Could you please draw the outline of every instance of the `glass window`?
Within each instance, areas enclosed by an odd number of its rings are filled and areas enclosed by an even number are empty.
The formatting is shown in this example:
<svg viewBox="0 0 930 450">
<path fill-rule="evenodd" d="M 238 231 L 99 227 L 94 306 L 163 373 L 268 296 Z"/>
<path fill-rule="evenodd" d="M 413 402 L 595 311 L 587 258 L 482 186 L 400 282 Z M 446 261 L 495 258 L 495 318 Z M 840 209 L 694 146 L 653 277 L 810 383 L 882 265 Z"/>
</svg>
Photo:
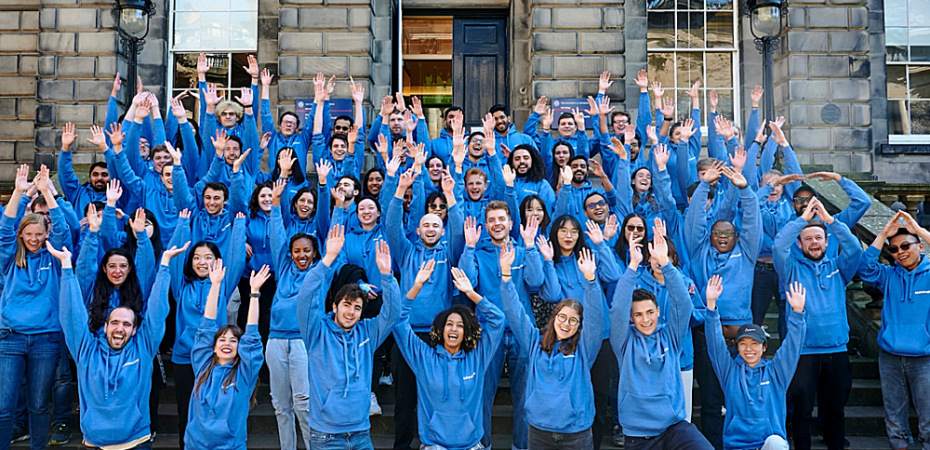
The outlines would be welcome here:
<svg viewBox="0 0 930 450">
<path fill-rule="evenodd" d="M 930 142 L 930 80 L 930 17 L 926 13 L 930 8 L 930 0 L 885 0 L 886 50 L 887 89 L 890 142 Z"/>
<path fill-rule="evenodd" d="M 701 80 L 702 125 L 706 125 L 706 99 L 708 90 L 715 90 L 718 94 L 718 111 L 739 123 L 739 117 L 733 106 L 737 104 L 737 74 L 734 69 L 737 56 L 736 37 L 737 20 L 734 14 L 733 0 L 647 0 L 647 22 L 648 69 L 651 80 L 661 82 L 668 98 L 675 98 L 677 104 L 676 117 L 680 119 L 690 114 L 691 104 L 687 92 L 695 81 Z"/>
<path fill-rule="evenodd" d="M 452 17 L 442 16 L 404 17 L 402 46 L 403 54 L 403 91 L 406 96 L 418 96 L 422 102 L 430 136 L 438 136 L 443 126 L 442 112 L 452 104 L 453 21 Z"/>
</svg>

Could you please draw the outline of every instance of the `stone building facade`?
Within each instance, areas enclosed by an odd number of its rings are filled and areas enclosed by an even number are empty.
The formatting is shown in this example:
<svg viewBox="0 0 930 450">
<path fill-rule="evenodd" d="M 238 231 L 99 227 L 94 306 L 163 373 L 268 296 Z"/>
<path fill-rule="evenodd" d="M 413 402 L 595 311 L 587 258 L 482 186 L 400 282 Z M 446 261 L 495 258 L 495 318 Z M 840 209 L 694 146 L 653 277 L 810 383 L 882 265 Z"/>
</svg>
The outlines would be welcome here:
<svg viewBox="0 0 930 450">
<path fill-rule="evenodd" d="M 503 98 L 495 99 L 510 106 L 515 123 L 522 125 L 537 97 L 574 98 L 597 94 L 597 75 L 606 70 L 616 79 L 608 95 L 635 116 L 639 92 L 631 77 L 649 64 L 653 41 L 654 14 L 666 0 L 231 0 L 255 8 L 256 58 L 277 75 L 271 91 L 272 105 L 279 111 L 294 109 L 299 99 L 313 97 L 312 77 L 318 72 L 338 76 L 335 97 L 349 97 L 348 76 L 365 85 L 368 104 L 378 106 L 382 97 L 401 88 L 405 75 L 398 70 L 403 53 L 401 23 L 409 16 L 503 17 L 506 50 Z M 787 27 L 774 58 L 774 97 L 777 113 L 786 117 L 789 137 L 803 164 L 830 164 L 840 172 L 871 172 L 876 179 L 893 182 L 930 183 L 930 147 L 921 138 L 920 118 L 911 117 L 911 134 L 901 142 L 890 136 L 898 126 L 889 123 L 889 106 L 885 11 L 894 0 L 791 0 Z M 62 124 L 74 121 L 81 133 L 81 144 L 91 123 L 102 124 L 112 80 L 117 71 L 126 75 L 127 58 L 121 53 L 112 0 L 0 0 L 0 181 L 11 181 L 17 163 L 54 164 Z M 749 90 L 762 79 L 761 57 L 756 49 L 741 2 L 730 0 L 680 0 L 678 8 L 706 9 L 703 17 L 719 26 L 718 8 L 735 12 L 733 45 L 735 58 L 731 88 L 740 122 L 749 114 Z M 137 66 L 146 87 L 164 101 L 170 92 L 172 12 L 182 0 L 156 0 L 157 10 Z M 930 89 L 917 62 L 917 75 L 908 79 L 910 89 Z M 75 162 L 88 163 L 103 156 L 78 151 Z M 672 38 L 692 31 L 676 20 Z"/>
</svg>

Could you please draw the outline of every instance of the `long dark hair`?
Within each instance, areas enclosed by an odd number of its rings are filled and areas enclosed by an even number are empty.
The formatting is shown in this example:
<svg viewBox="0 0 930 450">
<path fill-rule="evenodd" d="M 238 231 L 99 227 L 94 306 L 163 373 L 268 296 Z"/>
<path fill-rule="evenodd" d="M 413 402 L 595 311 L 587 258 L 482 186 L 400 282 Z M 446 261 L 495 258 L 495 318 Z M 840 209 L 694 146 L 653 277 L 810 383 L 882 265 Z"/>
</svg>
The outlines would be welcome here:
<svg viewBox="0 0 930 450">
<path fill-rule="evenodd" d="M 650 186 L 645 195 L 641 196 L 639 192 L 635 188 L 635 186 L 631 186 L 632 196 L 632 203 L 635 208 L 641 201 L 645 201 L 649 203 L 653 211 L 659 211 L 660 209 L 658 202 L 654 194 L 654 183 L 650 182 Z M 641 167 L 632 173 L 631 178 L 631 185 L 636 176 L 637 173 L 644 170 L 650 172 L 650 175 L 652 175 L 651 171 L 646 167 Z"/>
<path fill-rule="evenodd" d="M 556 165 L 554 156 L 556 148 L 562 146 L 567 147 L 569 151 L 569 160 L 575 156 L 575 152 L 572 145 L 567 141 L 560 139 L 552 147 L 553 160 L 552 169 L 552 175 L 549 181 L 553 189 L 558 189 L 562 182 L 560 170 L 561 168 Z"/>
<path fill-rule="evenodd" d="M 218 363 L 218 359 L 215 352 L 209 363 L 203 368 L 198 377 L 194 387 L 194 395 L 198 397 L 200 388 L 210 377 L 214 368 Z M 213 337 L 214 347 L 219 338 L 223 336 L 227 331 L 231 331 L 237 340 L 241 340 L 244 331 L 235 324 L 228 324 L 220 327 Z M 241 359 L 237 352 L 232 367 L 230 371 L 224 380 L 222 386 L 224 393 L 229 386 L 234 384 Z M 238 385 L 234 388 L 238 390 Z"/>
<path fill-rule="evenodd" d="M 550 317 L 543 335 L 540 346 L 543 351 L 551 355 L 556 343 L 561 342 L 562 344 L 559 350 L 563 355 L 571 355 L 576 350 L 580 337 L 583 326 L 583 313 L 584 309 L 582 304 L 576 300 L 572 299 L 565 299 L 558 303 L 553 310 L 553 314 Z M 579 322 L 575 334 L 567 339 L 560 341 L 555 330 L 558 314 L 564 307 L 569 307 L 575 310 L 579 316 Z"/>
<path fill-rule="evenodd" d="M 442 192 L 438 191 L 434 191 L 428 195 L 425 201 L 425 212 L 429 214 L 429 206 L 437 199 L 439 199 L 448 206 L 447 200 Z M 443 220 L 444 223 L 448 222 L 449 215 L 448 212 L 448 207 L 446 216 Z"/>
<path fill-rule="evenodd" d="M 306 179 L 305 172 L 305 168 L 302 171 L 297 161 L 295 161 L 290 172 L 290 178 L 293 183 L 297 185 L 300 185 L 304 183 Z M 274 156 L 273 166 L 271 174 L 271 180 L 277 180 L 280 176 L 280 172 L 281 170 L 279 165 L 277 156 Z M 291 147 L 284 147 L 278 150 L 278 154 L 287 149 L 291 149 L 296 155 L 296 151 Z M 273 163 L 270 160 L 269 163 Z"/>
<path fill-rule="evenodd" d="M 261 193 L 262 189 L 268 188 L 268 189 L 273 191 L 273 184 L 270 180 L 260 184 L 255 185 L 253 192 L 251 196 L 249 204 L 249 208 L 250 218 L 255 218 L 261 209 L 259 202 L 259 197 Z"/>
<path fill-rule="evenodd" d="M 545 180 L 545 164 L 541 156 L 538 151 L 528 144 L 520 144 L 515 147 L 508 158 L 508 164 L 516 171 L 513 161 L 515 153 L 519 150 L 524 150 L 528 152 L 531 158 L 531 167 L 524 177 L 531 182 L 537 182 Z"/>
<path fill-rule="evenodd" d="M 215 259 L 221 259 L 221 254 L 218 247 L 213 242 L 205 241 L 201 241 L 188 250 L 187 260 L 186 261 L 183 272 L 185 277 L 188 282 L 192 281 L 196 279 L 201 279 L 194 271 L 192 266 L 195 250 L 202 247 L 208 248 L 214 256 Z"/>
<path fill-rule="evenodd" d="M 554 237 L 557 242 L 554 246 L 555 250 L 553 256 L 553 262 L 558 263 L 561 259 L 561 244 L 558 240 L 558 230 L 565 226 L 566 222 L 572 224 L 578 231 L 578 238 L 572 251 L 577 257 L 583 249 L 587 249 L 588 247 L 584 237 L 584 230 L 581 226 L 580 222 L 573 216 L 569 214 L 565 214 L 557 218 L 556 218 L 550 230 L 550 237 Z"/>
<path fill-rule="evenodd" d="M 105 253 L 99 265 L 95 282 L 91 304 L 89 308 L 89 328 L 94 334 L 106 322 L 110 307 L 110 298 L 114 290 L 119 289 L 120 306 L 130 308 L 137 316 L 141 314 L 144 306 L 142 290 L 137 276 L 133 254 L 123 248 L 113 248 Z M 124 283 L 118 288 L 111 283 L 106 273 L 106 265 L 113 256 L 122 256 L 128 261 L 128 269 Z"/>
<path fill-rule="evenodd" d="M 461 350 L 467 353 L 476 348 L 480 339 L 482 330 L 474 313 L 471 309 L 463 305 L 453 305 L 452 307 L 442 312 L 435 317 L 430 330 L 430 335 L 431 339 L 430 346 L 434 348 L 440 346 L 444 346 L 444 338 L 443 331 L 449 316 L 454 313 L 459 315 L 462 319 L 464 332 L 461 346 Z"/>
<path fill-rule="evenodd" d="M 291 199 L 290 204 L 292 215 L 297 216 L 297 205 L 298 201 L 305 193 L 309 193 L 313 198 L 314 207 L 308 219 L 314 218 L 318 210 L 318 201 L 317 193 L 313 191 L 310 187 L 306 186 L 299 189 Z"/>
<path fill-rule="evenodd" d="M 373 173 L 379 173 L 382 178 L 382 187 L 385 176 L 385 171 L 380 168 L 376 167 L 367 171 L 364 175 L 361 182 L 362 186 L 362 193 L 367 196 L 377 196 L 378 194 L 371 193 L 368 189 L 368 181 L 370 177 Z"/>
<path fill-rule="evenodd" d="M 637 213 L 630 213 L 624 218 L 618 231 L 619 235 L 614 249 L 620 258 L 621 261 L 627 261 L 627 256 L 629 249 L 629 242 L 627 242 L 625 235 L 625 229 L 630 220 L 634 218 L 639 218 L 643 223 L 644 229 L 645 227 L 642 243 L 648 242 L 649 238 L 649 228 L 645 217 Z"/>
<path fill-rule="evenodd" d="M 145 208 L 146 221 L 150 221 L 153 226 L 153 235 L 149 238 L 154 254 L 155 260 L 158 261 L 163 253 L 163 248 L 160 233 L 160 226 L 154 214 Z M 123 246 L 130 254 L 135 255 L 138 247 L 137 238 L 135 233 L 130 224 L 127 223 L 124 228 L 127 236 L 125 244 Z M 130 217 L 134 219 L 140 210 L 138 208 Z"/>
<path fill-rule="evenodd" d="M 551 219 L 544 201 L 537 195 L 533 194 L 524 198 L 519 207 L 520 217 L 522 226 L 526 226 L 528 222 L 528 217 L 526 213 L 527 210 L 530 206 L 532 201 L 538 201 L 543 207 L 543 218 L 539 224 L 539 230 L 545 235 L 549 229 Z"/>
</svg>

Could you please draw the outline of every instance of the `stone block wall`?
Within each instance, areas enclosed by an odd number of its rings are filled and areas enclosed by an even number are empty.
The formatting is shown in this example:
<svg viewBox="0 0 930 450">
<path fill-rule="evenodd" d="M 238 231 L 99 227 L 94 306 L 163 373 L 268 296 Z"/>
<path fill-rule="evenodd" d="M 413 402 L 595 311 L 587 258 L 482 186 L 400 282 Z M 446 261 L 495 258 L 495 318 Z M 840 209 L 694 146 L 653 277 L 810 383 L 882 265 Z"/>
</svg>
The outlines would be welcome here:
<svg viewBox="0 0 930 450">
<path fill-rule="evenodd" d="M 802 164 L 827 164 L 842 172 L 870 171 L 873 142 L 871 97 L 876 82 L 870 62 L 871 45 L 869 7 L 866 0 L 803 0 L 789 2 L 788 28 L 774 57 L 775 102 L 777 113 L 786 117 L 789 138 Z"/>
<path fill-rule="evenodd" d="M 37 76 L 39 64 L 38 39 L 39 29 L 39 0 L 29 1 L 16 0 L 16 6 L 7 6 L 4 2 L 0 2 L 0 180 L 14 180 L 17 162 L 32 163 L 34 154 L 34 133 L 36 117 L 36 108 Z"/>
</svg>

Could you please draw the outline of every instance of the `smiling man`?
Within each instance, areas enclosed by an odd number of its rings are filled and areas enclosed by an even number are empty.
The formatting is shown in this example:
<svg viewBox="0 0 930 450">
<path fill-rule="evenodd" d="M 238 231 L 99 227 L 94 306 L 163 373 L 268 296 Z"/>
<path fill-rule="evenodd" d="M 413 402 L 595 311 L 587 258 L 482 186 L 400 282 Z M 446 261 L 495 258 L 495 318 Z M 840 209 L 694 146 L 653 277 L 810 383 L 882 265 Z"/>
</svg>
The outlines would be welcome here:
<svg viewBox="0 0 930 450">
<path fill-rule="evenodd" d="M 844 409 L 852 386 L 852 371 L 846 346 L 849 339 L 846 304 L 846 286 L 855 275 L 862 252 L 861 246 L 846 224 L 830 215 L 816 197 L 810 200 L 801 216 L 784 227 L 774 239 L 774 265 L 780 281 L 787 285 L 797 281 L 808 288 L 806 307 L 808 311 L 808 331 L 805 337 L 797 370 L 788 391 L 788 397 L 793 407 L 792 422 L 795 449 L 804 450 L 811 449 L 811 417 L 816 397 L 819 404 L 818 416 L 824 418 L 823 435 L 828 448 L 832 450 L 842 450 L 844 445 L 845 423 Z M 842 248 L 837 256 L 828 252 L 828 229 Z M 820 220 L 811 223 L 815 216 Z M 800 252 L 791 250 L 799 247 Z"/>
</svg>

